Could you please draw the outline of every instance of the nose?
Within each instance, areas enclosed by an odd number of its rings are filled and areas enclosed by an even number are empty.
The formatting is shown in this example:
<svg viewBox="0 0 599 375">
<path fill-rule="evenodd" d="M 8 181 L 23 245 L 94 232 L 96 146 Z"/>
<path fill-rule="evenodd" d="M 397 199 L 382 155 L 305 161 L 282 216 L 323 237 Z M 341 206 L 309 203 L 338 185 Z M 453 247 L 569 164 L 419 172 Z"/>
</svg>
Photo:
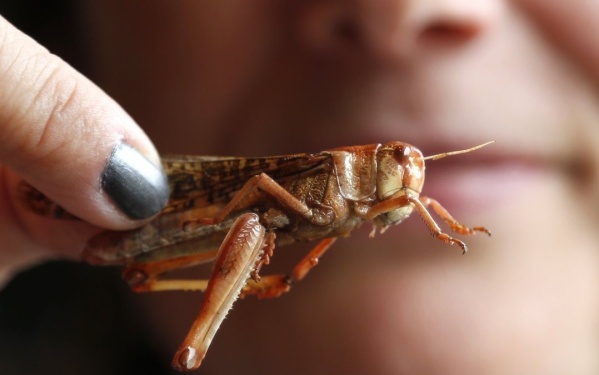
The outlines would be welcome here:
<svg viewBox="0 0 599 375">
<path fill-rule="evenodd" d="M 376 57 L 383 60 L 395 60 L 403 58 L 419 51 L 459 46 L 477 39 L 495 24 L 501 12 L 501 0 L 310 0 L 303 2 L 300 13 L 299 29 L 301 38 L 310 49 L 326 54 L 341 54 L 353 51 L 363 56 Z"/>
</svg>

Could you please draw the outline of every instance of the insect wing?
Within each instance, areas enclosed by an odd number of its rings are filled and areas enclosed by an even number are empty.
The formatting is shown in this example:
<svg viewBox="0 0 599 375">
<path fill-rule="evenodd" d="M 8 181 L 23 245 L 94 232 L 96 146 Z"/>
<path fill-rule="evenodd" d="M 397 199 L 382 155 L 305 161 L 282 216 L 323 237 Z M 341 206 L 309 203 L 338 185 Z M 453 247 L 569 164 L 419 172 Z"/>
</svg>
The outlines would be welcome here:
<svg viewBox="0 0 599 375">
<path fill-rule="evenodd" d="M 302 154 L 255 158 L 190 156 L 182 155 L 168 156 L 162 157 L 164 169 L 168 173 L 171 192 L 171 198 L 164 212 L 184 211 L 189 209 L 214 205 L 221 205 L 229 201 L 232 197 L 251 177 L 264 173 L 278 182 L 296 178 L 310 172 L 326 166 L 331 156 L 320 152 L 319 154 Z"/>
<path fill-rule="evenodd" d="M 158 217 L 139 229 L 125 232 L 106 231 L 92 238 L 83 255 L 88 262 L 99 264 L 126 264 L 132 261 L 147 261 L 181 256 L 214 250 L 220 245 L 235 218 L 235 216 L 216 225 L 200 226 L 187 231 L 183 229 L 186 220 L 212 216 L 218 212 L 235 193 L 253 176 L 264 173 L 279 181 L 300 176 L 321 168 L 331 157 L 323 154 L 300 154 L 277 157 L 251 158 L 192 156 L 166 156 L 162 158 L 164 167 L 169 177 L 171 196 L 167 205 Z"/>
<path fill-rule="evenodd" d="M 219 224 L 207 226 L 200 226 L 189 231 L 183 230 L 183 222 L 186 217 L 192 217 L 193 211 L 183 213 L 178 212 L 163 214 L 142 227 L 134 230 L 126 231 L 105 231 L 91 238 L 88 242 L 87 246 L 82 255 L 83 259 L 92 264 L 127 264 L 133 262 L 145 262 L 173 258 L 210 251 L 217 249 L 225 236 L 234 219 L 227 220 Z"/>
</svg>

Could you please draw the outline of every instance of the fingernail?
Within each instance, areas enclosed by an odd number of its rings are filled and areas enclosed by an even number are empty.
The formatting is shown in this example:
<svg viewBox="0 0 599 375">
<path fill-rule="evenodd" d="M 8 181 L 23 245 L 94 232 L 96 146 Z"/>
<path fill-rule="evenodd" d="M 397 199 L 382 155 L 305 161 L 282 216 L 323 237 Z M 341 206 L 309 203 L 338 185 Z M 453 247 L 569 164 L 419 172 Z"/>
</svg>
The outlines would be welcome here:
<svg viewBox="0 0 599 375">
<path fill-rule="evenodd" d="M 101 176 L 101 184 L 102 188 L 122 212 L 131 219 L 138 220 L 147 218 L 156 214 L 164 207 L 169 197 L 169 187 L 167 178 L 161 167 L 156 166 L 133 148 L 125 143 L 121 143 L 114 148 L 105 166 Z"/>
</svg>

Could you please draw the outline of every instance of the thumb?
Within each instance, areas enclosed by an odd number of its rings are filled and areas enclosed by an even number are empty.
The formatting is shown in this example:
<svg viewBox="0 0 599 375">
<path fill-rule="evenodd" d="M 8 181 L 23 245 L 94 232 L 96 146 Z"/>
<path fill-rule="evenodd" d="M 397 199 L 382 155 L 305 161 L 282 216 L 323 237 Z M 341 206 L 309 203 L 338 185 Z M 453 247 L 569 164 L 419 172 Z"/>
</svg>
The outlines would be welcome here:
<svg viewBox="0 0 599 375">
<path fill-rule="evenodd" d="M 0 17 L 0 164 L 10 169 L 74 215 L 95 225 L 111 229 L 127 229 L 141 224 L 140 220 L 146 219 L 158 213 L 166 203 L 169 194 L 167 179 L 160 166 L 158 154 L 145 134 L 121 107 L 96 86 L 56 56 L 52 54 Z"/>
</svg>

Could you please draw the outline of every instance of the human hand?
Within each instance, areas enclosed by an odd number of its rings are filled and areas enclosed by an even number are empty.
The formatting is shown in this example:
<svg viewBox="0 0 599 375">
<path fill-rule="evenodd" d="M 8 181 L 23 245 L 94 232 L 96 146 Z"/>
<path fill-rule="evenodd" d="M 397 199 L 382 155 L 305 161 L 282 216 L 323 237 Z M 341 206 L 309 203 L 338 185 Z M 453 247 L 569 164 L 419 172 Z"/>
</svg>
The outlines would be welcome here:
<svg viewBox="0 0 599 375">
<path fill-rule="evenodd" d="M 160 211 L 168 199 L 169 192 L 166 177 L 160 166 L 158 154 L 145 134 L 120 106 L 100 89 L 71 67 L 0 17 L 0 223 L 0 285 L 19 269 L 44 259 L 55 257 L 76 257 L 88 237 L 101 227 L 116 230 L 136 227 Z M 83 221 L 51 221 L 28 212 L 17 196 L 17 186 L 22 178 Z"/>
</svg>

